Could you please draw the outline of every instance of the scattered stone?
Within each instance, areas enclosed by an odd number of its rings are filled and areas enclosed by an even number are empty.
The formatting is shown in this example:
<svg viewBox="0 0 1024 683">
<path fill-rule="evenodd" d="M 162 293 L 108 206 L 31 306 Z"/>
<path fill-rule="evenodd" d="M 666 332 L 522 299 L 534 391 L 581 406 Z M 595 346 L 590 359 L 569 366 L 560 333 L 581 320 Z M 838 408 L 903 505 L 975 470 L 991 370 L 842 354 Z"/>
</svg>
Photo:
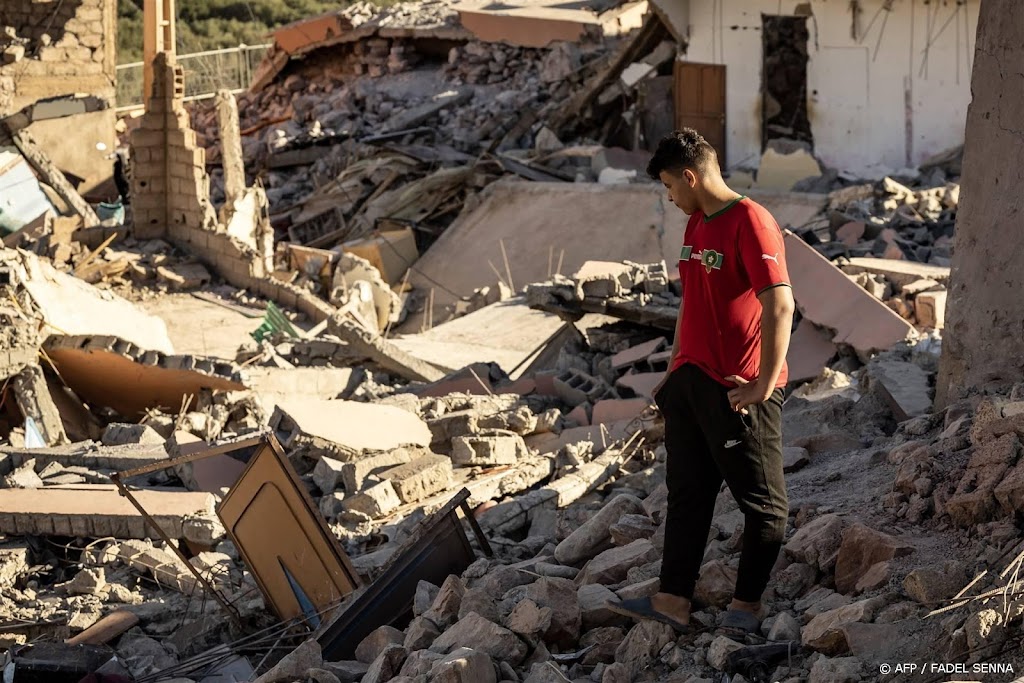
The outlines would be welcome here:
<svg viewBox="0 0 1024 683">
<path fill-rule="evenodd" d="M 85 568 L 78 572 L 72 580 L 65 584 L 65 587 L 70 594 L 75 595 L 96 595 L 100 594 L 106 584 L 105 576 L 103 568 Z"/>
<path fill-rule="evenodd" d="M 126 445 L 130 444 L 153 445 L 161 445 L 165 443 L 165 439 L 150 426 L 141 424 L 111 423 L 105 428 L 101 438 L 101 443 L 106 446 Z"/>
<path fill-rule="evenodd" d="M 626 514 L 643 514 L 644 510 L 642 500 L 627 494 L 620 494 L 605 504 L 600 511 L 575 530 L 555 548 L 555 557 L 562 565 L 576 565 L 580 562 L 591 558 L 611 546 L 610 527 Z"/>
<path fill-rule="evenodd" d="M 808 679 L 808 683 L 858 683 L 862 680 L 863 664 L 857 657 L 849 657 L 831 658 L 823 657 L 816 660 L 811 668 Z"/>
<path fill-rule="evenodd" d="M 517 604 L 508 618 L 506 624 L 509 629 L 519 634 L 533 637 L 546 633 L 551 626 L 552 620 L 552 610 L 546 607 L 540 608 L 533 600 L 525 599 Z"/>
<path fill-rule="evenodd" d="M 463 647 L 454 651 L 434 664 L 429 673 L 431 683 L 496 683 L 497 677 L 490 657 L 482 652 Z"/>
<path fill-rule="evenodd" d="M 377 519 L 385 516 L 399 507 L 402 502 L 399 498 L 390 480 L 385 480 L 368 487 L 359 493 L 346 497 L 342 504 L 343 509 L 364 514 L 373 519 Z"/>
<path fill-rule="evenodd" d="M 841 544 L 844 525 L 843 520 L 837 514 L 831 513 L 819 517 L 800 527 L 784 547 L 785 553 L 795 561 L 809 564 L 824 572 L 829 572 L 836 564 Z"/>
<path fill-rule="evenodd" d="M 331 493 L 338 489 L 343 483 L 342 472 L 345 464 L 340 461 L 326 457 L 322 457 L 317 461 L 312 474 L 313 480 L 322 493 L 327 494 Z"/>
<path fill-rule="evenodd" d="M 914 550 L 913 546 L 901 541 L 895 537 L 875 530 L 860 523 L 855 523 L 843 531 L 841 544 L 835 568 L 836 589 L 842 593 L 851 593 L 857 584 L 874 564 L 910 554 Z"/>
<path fill-rule="evenodd" d="M 605 551 L 591 560 L 585 565 L 575 580 L 578 585 L 593 583 L 611 584 L 620 582 L 626 578 L 626 574 L 631 568 L 644 565 L 656 559 L 659 554 L 650 541 L 641 539 L 633 542 L 625 546 L 615 547 Z"/>
<path fill-rule="evenodd" d="M 742 648 L 743 645 L 725 636 L 718 635 L 711 643 L 707 653 L 707 662 L 711 667 L 724 672 L 728 655 L 732 652 Z"/>
<path fill-rule="evenodd" d="M 470 613 L 447 630 L 433 643 L 430 649 L 441 654 L 447 654 L 460 647 L 465 647 L 483 652 L 496 659 L 508 661 L 516 665 L 520 664 L 528 654 L 526 644 L 512 631 L 493 623 L 474 613 Z"/>
<path fill-rule="evenodd" d="M 855 622 L 869 622 L 884 602 L 876 598 L 863 600 L 818 614 L 802 628 L 801 634 L 803 643 L 813 649 L 828 655 L 838 655 L 850 651 L 843 626 Z"/>
<path fill-rule="evenodd" d="M 362 679 L 361 683 L 384 683 L 394 680 L 399 673 L 408 653 L 403 646 L 392 643 L 385 646 L 378 656 L 368 668 L 366 673 Z"/>
<path fill-rule="evenodd" d="M 792 614 L 788 612 L 781 612 L 776 616 L 767 636 L 770 641 L 791 641 L 800 642 L 801 638 L 801 633 L 800 624 Z"/>
<path fill-rule="evenodd" d="M 694 597 L 697 602 L 722 609 L 728 605 L 732 598 L 735 587 L 737 572 L 724 559 L 709 561 L 703 565 L 695 588 Z"/>
<path fill-rule="evenodd" d="M 303 679 L 308 671 L 315 668 L 325 668 L 319 643 L 314 639 L 305 641 L 288 654 L 269 671 L 256 679 L 255 683 L 290 683 L 297 679 Z"/>
<path fill-rule="evenodd" d="M 465 587 L 461 579 L 454 575 L 450 575 L 441 586 L 430 608 L 422 615 L 429 619 L 441 629 L 447 628 L 457 620 L 460 611 L 461 601 L 466 591 Z"/>
<path fill-rule="evenodd" d="M 405 640 L 405 633 L 389 625 L 385 625 L 377 628 L 362 640 L 356 648 L 355 653 L 356 660 L 369 665 L 375 661 L 388 645 L 393 644 L 402 645 Z"/>
</svg>

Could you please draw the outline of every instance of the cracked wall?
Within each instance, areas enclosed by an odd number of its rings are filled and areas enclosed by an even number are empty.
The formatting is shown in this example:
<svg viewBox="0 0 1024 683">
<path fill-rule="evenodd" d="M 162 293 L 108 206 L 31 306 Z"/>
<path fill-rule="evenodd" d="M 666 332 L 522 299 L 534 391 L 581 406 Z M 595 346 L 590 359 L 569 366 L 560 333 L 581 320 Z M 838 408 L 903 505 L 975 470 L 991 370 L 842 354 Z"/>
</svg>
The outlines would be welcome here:
<svg viewBox="0 0 1024 683">
<path fill-rule="evenodd" d="M 852 3 L 820 0 L 705 0 L 689 2 L 689 39 L 686 61 L 726 65 L 726 104 L 727 162 L 730 167 L 756 166 L 761 155 L 762 15 L 807 15 L 807 111 L 817 156 L 831 167 L 876 176 L 919 163 L 930 156 L 963 142 L 963 126 L 970 97 L 970 76 L 979 2 L 936 2 L 932 0 L 899 0 L 884 11 L 882 0 L 860 0 L 857 14 L 851 12 Z"/>
<path fill-rule="evenodd" d="M 0 113 L 17 110 L 40 99 L 76 93 L 88 93 L 106 99 L 111 107 L 107 110 L 36 123 L 28 128 L 31 135 L 59 168 L 82 179 L 79 191 L 87 192 L 112 174 L 112 162 L 105 157 L 115 146 L 116 26 L 116 0 L 0 0 Z M 68 131 L 75 131 L 75 144 L 68 144 Z"/>
<path fill-rule="evenodd" d="M 956 229 L 949 296 L 936 400 L 940 407 L 973 389 L 992 388 L 1021 381 L 1024 371 L 1024 224 L 1021 220 L 1024 199 L 1018 190 L 1024 183 L 1024 118 L 1020 117 L 1024 107 L 1024 5 L 1017 0 L 987 0 L 982 4 L 972 82 L 973 99 L 968 112 L 960 201 Z"/>
</svg>

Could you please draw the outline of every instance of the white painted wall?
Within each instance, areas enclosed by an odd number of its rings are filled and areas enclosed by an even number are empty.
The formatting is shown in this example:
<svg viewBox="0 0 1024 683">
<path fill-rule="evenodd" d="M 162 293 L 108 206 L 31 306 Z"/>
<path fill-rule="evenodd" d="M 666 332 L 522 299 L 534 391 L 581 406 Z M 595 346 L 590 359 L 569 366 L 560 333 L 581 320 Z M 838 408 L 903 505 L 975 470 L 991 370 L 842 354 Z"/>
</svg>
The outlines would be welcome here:
<svg viewBox="0 0 1024 683">
<path fill-rule="evenodd" d="M 935 153 L 963 142 L 980 0 L 966 0 L 963 5 L 951 0 L 894 0 L 891 13 L 882 10 L 883 0 L 860 0 L 859 40 L 853 39 L 850 0 L 674 0 L 689 3 L 689 44 L 685 60 L 727 65 L 727 159 L 729 167 L 756 167 L 760 158 L 762 27 L 762 14 L 794 14 L 798 5 L 810 5 L 813 15 L 808 18 L 808 106 L 816 155 L 831 167 L 871 177 L 919 163 Z M 908 143 L 908 101 L 911 130 Z"/>
</svg>

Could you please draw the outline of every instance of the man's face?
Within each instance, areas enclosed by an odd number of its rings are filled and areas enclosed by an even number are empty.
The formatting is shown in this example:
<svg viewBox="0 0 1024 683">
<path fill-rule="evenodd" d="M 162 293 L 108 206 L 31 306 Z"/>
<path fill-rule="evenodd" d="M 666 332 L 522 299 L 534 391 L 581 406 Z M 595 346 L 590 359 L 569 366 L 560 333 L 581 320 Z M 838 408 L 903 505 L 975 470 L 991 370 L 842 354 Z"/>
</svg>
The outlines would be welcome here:
<svg viewBox="0 0 1024 683">
<path fill-rule="evenodd" d="M 689 216 L 698 209 L 695 188 L 698 181 L 695 175 L 691 170 L 687 169 L 678 174 L 664 170 L 660 172 L 660 178 L 667 190 L 670 201 Z"/>
</svg>

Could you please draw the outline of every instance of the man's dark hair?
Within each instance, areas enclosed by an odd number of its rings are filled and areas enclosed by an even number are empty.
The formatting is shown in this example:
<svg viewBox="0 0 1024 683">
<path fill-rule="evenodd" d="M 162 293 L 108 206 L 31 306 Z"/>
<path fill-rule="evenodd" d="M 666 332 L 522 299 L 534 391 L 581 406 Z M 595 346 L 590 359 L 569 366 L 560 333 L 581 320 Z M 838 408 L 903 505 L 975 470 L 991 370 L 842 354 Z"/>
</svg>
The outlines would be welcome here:
<svg viewBox="0 0 1024 683">
<path fill-rule="evenodd" d="M 705 171 L 710 161 L 717 161 L 717 155 L 713 147 L 693 128 L 683 128 L 661 139 L 647 167 L 647 173 L 653 180 L 659 180 L 662 170 L 679 175 L 686 169 L 697 172 Z"/>
</svg>

